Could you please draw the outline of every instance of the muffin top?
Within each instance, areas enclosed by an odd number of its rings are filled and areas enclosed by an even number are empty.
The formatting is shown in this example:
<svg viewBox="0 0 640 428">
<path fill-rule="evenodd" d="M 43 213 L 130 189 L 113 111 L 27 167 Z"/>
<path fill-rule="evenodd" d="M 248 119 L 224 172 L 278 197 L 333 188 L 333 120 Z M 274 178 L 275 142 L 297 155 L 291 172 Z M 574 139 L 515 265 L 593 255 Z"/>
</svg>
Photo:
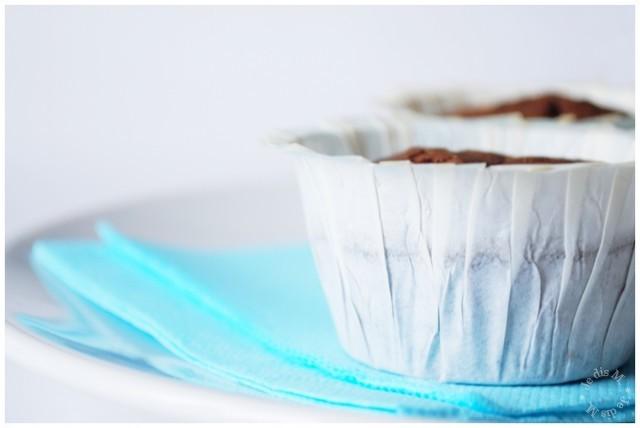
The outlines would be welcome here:
<svg viewBox="0 0 640 428">
<path fill-rule="evenodd" d="M 411 147 L 411 148 L 382 159 L 377 162 L 388 161 L 398 161 L 407 160 L 415 164 L 444 163 L 460 164 L 471 163 L 484 163 L 488 166 L 498 165 L 519 164 L 556 164 L 582 162 L 579 160 L 544 157 L 514 157 L 491 152 L 472 150 L 457 151 L 452 151 L 442 148 Z"/>
<path fill-rule="evenodd" d="M 557 118 L 561 116 L 568 116 L 580 120 L 611 114 L 624 115 L 624 113 L 594 104 L 585 100 L 577 100 L 573 99 L 553 93 L 549 93 L 494 105 L 461 108 L 451 111 L 442 113 L 447 116 L 470 117 L 478 117 L 512 113 L 519 113 L 525 118 Z"/>
</svg>

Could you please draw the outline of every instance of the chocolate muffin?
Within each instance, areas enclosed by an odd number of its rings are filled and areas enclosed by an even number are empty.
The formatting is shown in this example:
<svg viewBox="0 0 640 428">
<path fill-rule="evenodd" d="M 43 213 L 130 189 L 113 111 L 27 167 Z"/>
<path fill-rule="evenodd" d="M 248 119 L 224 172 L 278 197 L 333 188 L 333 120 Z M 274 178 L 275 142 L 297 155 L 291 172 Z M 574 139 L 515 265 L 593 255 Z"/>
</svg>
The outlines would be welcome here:
<svg viewBox="0 0 640 428">
<path fill-rule="evenodd" d="M 396 161 L 407 160 L 413 163 L 419 164 L 438 163 L 451 163 L 455 164 L 476 163 L 484 163 L 488 166 L 514 164 L 556 164 L 582 162 L 578 160 L 546 157 L 513 157 L 492 152 L 473 150 L 453 151 L 443 148 L 434 148 L 412 147 L 404 151 L 379 160 L 377 162 L 388 161 Z"/>
<path fill-rule="evenodd" d="M 585 100 L 578 100 L 559 95 L 559 94 L 550 93 L 532 97 L 524 98 L 495 105 L 485 106 L 460 108 L 449 112 L 444 112 L 444 115 L 450 116 L 469 117 L 479 117 L 512 113 L 519 113 L 525 118 L 557 118 L 563 116 L 570 116 L 578 120 L 588 119 L 599 116 L 612 114 L 625 115 L 621 112 L 597 105 Z"/>
<path fill-rule="evenodd" d="M 455 120 L 435 114 L 384 118 L 359 119 L 319 128 L 282 132 L 273 143 L 292 154 L 296 162 L 311 248 L 339 340 L 347 354 L 360 362 L 382 370 L 440 382 L 510 385 L 552 384 L 578 380 L 591 375 L 595 366 L 613 370 L 628 360 L 634 349 L 633 321 L 634 265 L 634 133 L 597 122 L 574 124 L 516 120 Z M 549 163 L 543 168 L 521 165 L 490 167 L 521 163 Z M 382 162 L 378 159 L 411 161 Z"/>
</svg>

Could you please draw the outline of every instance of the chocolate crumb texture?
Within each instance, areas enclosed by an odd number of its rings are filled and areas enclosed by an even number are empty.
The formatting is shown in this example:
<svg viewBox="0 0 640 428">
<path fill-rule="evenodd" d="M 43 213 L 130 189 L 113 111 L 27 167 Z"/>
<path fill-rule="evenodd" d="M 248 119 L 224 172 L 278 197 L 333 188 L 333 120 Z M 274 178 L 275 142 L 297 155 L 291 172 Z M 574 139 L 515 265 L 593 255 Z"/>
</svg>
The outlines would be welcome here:
<svg viewBox="0 0 640 428">
<path fill-rule="evenodd" d="M 526 157 L 514 157 L 491 152 L 471 150 L 460 151 L 456 152 L 441 148 L 433 148 L 413 147 L 404 151 L 379 160 L 378 162 L 387 161 L 396 161 L 407 160 L 415 164 L 444 163 L 460 164 L 471 163 L 484 163 L 490 166 L 496 165 L 519 164 L 556 164 L 582 162 L 578 160 L 558 158 L 528 156 Z"/>
</svg>

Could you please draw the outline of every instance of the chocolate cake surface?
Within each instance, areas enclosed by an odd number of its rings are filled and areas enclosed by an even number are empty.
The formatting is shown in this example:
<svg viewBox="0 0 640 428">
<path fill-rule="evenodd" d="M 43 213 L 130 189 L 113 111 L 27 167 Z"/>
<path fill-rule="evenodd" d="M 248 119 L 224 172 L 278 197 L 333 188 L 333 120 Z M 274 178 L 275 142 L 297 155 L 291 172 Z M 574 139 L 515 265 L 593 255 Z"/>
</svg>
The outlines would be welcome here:
<svg viewBox="0 0 640 428">
<path fill-rule="evenodd" d="M 412 147 L 404 151 L 382 159 L 377 162 L 407 160 L 413 163 L 419 164 L 434 163 L 451 163 L 455 164 L 476 163 L 484 163 L 488 166 L 514 164 L 554 164 L 582 162 L 578 160 L 557 158 L 541 157 L 514 157 L 491 152 L 468 150 L 455 152 L 442 148 Z"/>
<path fill-rule="evenodd" d="M 624 115 L 621 112 L 597 105 L 585 100 L 576 100 L 556 94 L 550 93 L 487 106 L 462 108 L 445 113 L 443 115 L 465 117 L 477 117 L 513 113 L 519 113 L 525 118 L 556 118 L 562 116 L 570 116 L 578 120 L 586 119 L 604 115 L 613 114 Z"/>
</svg>

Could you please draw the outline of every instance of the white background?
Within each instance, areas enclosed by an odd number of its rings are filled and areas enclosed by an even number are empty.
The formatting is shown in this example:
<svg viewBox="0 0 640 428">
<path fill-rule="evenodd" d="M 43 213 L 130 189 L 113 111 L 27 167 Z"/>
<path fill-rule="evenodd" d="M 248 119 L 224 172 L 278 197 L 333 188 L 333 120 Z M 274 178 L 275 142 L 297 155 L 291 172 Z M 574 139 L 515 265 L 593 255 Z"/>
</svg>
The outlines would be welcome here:
<svg viewBox="0 0 640 428">
<path fill-rule="evenodd" d="M 221 187 L 260 182 L 264 186 L 292 179 L 286 160 L 260 147 L 260 138 L 275 128 L 312 124 L 322 119 L 367 112 L 374 101 L 403 89 L 459 83 L 490 84 L 592 81 L 628 86 L 634 82 L 634 13 L 632 7 L 283 7 L 277 8 L 235 7 L 110 7 L 8 7 L 6 14 L 6 228 L 9 239 L 38 225 L 125 200 L 197 187 Z"/>
<path fill-rule="evenodd" d="M 272 129 L 315 123 L 322 119 L 367 112 L 375 101 L 403 89 L 458 84 L 519 84 L 570 82 L 598 82 L 628 87 L 634 84 L 634 12 L 632 7 L 290 7 L 280 8 L 9 7 L 6 11 L 6 239 L 14 239 L 34 227 L 123 201 L 195 188 L 249 185 L 274 186 L 293 179 L 287 160 L 262 148 L 258 142 Z M 52 417 L 91 420 L 150 420 L 152 416 L 55 384 L 9 363 L 7 367 L 7 415 L 15 420 Z"/>
</svg>

